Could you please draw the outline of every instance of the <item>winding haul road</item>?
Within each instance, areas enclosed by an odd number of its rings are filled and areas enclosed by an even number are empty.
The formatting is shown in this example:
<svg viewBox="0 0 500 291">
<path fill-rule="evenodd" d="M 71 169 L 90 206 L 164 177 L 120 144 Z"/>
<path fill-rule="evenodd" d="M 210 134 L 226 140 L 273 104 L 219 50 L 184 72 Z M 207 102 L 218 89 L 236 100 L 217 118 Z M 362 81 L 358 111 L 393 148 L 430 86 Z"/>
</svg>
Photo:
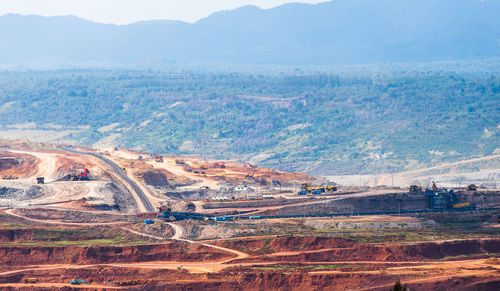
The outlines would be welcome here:
<svg viewBox="0 0 500 291">
<path fill-rule="evenodd" d="M 62 148 L 60 149 L 73 153 L 85 155 L 89 155 L 99 159 L 108 164 L 118 176 L 124 180 L 133 190 L 137 195 L 138 199 L 139 198 L 144 210 L 147 212 L 154 212 L 155 210 L 151 203 L 140 187 L 131 179 L 129 178 L 117 164 L 110 160 L 98 154 L 90 152 L 85 152 L 79 151 L 72 149 L 60 147 Z"/>
</svg>

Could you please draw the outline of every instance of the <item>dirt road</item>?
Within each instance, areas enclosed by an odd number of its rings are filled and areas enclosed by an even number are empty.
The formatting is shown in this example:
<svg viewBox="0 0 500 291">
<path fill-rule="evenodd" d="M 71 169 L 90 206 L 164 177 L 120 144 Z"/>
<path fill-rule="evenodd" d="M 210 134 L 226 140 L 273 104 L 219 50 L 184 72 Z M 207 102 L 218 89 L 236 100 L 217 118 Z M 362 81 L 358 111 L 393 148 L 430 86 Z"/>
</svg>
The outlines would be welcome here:
<svg viewBox="0 0 500 291">
<path fill-rule="evenodd" d="M 193 240 L 183 239 L 182 237 L 184 233 L 184 229 L 180 226 L 174 223 L 166 223 L 169 225 L 174 229 L 174 235 L 170 239 L 183 241 L 195 244 L 199 244 L 205 246 L 232 253 L 236 255 L 236 257 L 232 258 L 219 262 L 220 264 L 225 263 L 233 260 L 246 258 L 250 256 L 249 254 L 239 251 L 232 249 L 222 247 L 213 245 L 207 243 L 192 241 Z"/>
<path fill-rule="evenodd" d="M 109 165 L 112 169 L 121 179 L 123 181 L 134 191 L 131 192 L 135 193 L 134 198 L 136 198 L 137 202 L 141 211 L 146 212 L 154 212 L 155 210 L 151 203 L 142 190 L 135 182 L 128 177 L 118 165 L 109 159 L 102 156 L 98 154 L 90 152 L 84 152 L 66 148 L 60 148 L 66 151 L 78 154 L 89 155 L 99 159 Z"/>
<path fill-rule="evenodd" d="M 75 285 L 68 283 L 48 283 L 38 282 L 34 284 L 20 283 L 0 283 L 0 289 L 9 288 L 29 288 L 30 290 L 42 288 L 63 288 L 65 287 L 71 289 L 95 289 L 100 290 L 98 289 L 109 290 L 119 290 L 126 289 L 132 287 L 132 286 L 123 287 L 113 286 L 98 284 L 88 284 L 90 285 L 83 284 L 79 285 Z"/>
<path fill-rule="evenodd" d="M 12 150 L 11 148 L 10 152 L 22 154 L 26 154 L 34 156 L 38 158 L 40 162 L 36 173 L 34 176 L 39 177 L 44 177 L 46 182 L 51 182 L 56 179 L 57 169 L 56 165 L 57 161 L 58 154 L 52 153 L 40 152 L 30 151 Z"/>
</svg>

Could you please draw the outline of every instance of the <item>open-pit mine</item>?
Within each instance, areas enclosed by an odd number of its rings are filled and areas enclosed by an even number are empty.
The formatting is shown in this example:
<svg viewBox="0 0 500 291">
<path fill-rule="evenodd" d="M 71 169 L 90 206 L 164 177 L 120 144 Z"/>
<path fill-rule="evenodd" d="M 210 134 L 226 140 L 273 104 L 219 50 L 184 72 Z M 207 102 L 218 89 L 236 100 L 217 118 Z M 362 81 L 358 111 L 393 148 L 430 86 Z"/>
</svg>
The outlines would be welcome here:
<svg viewBox="0 0 500 291">
<path fill-rule="evenodd" d="M 190 156 L 173 156 L 134 151 L 116 147 L 95 149 L 86 147 L 16 141 L 0 141 L 0 290 L 7 290 L 285 290 L 390 290 L 398 281 L 412 290 L 500 290 L 500 190 L 493 187 L 475 187 L 440 188 L 439 180 L 430 185 L 359 187 L 338 185 L 320 177 L 274 170 L 239 161 L 219 161 Z"/>
</svg>

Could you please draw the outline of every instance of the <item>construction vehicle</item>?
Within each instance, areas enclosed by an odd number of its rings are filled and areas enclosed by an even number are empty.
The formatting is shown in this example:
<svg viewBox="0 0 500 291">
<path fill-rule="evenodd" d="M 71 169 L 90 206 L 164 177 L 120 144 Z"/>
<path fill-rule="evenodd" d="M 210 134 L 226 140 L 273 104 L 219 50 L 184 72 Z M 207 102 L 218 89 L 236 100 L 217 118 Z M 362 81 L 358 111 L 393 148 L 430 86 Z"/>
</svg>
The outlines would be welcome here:
<svg viewBox="0 0 500 291">
<path fill-rule="evenodd" d="M 320 189 L 315 189 L 312 193 L 316 195 L 320 195 L 325 192 Z M 323 189 L 324 191 L 324 188 Z"/>
<path fill-rule="evenodd" d="M 325 187 L 326 192 L 334 192 L 338 190 L 336 186 L 329 185 Z"/>
<path fill-rule="evenodd" d="M 155 222 L 151 219 L 146 219 L 145 221 L 144 219 L 144 224 L 152 224 Z"/>
<path fill-rule="evenodd" d="M 75 174 L 72 178 L 73 181 L 86 181 L 90 180 L 89 173 L 89 171 L 86 167 L 80 174 L 76 175 Z"/>
<path fill-rule="evenodd" d="M 175 161 L 176 164 L 181 165 L 185 164 L 185 162 L 181 160 L 177 159 Z"/>
<path fill-rule="evenodd" d="M 477 190 L 479 187 L 474 184 L 471 184 L 466 187 L 466 191 L 477 191 Z"/>
<path fill-rule="evenodd" d="M 26 278 L 25 281 L 25 283 L 30 283 L 34 284 L 32 283 L 37 283 L 37 278 Z"/>
<path fill-rule="evenodd" d="M 44 184 L 44 177 L 38 177 L 36 178 L 37 184 Z"/>
<path fill-rule="evenodd" d="M 163 156 L 161 155 L 156 155 L 155 157 L 155 161 L 161 163 L 163 162 Z"/>
<path fill-rule="evenodd" d="M 453 204 L 452 208 L 454 209 L 471 208 L 475 208 L 475 204 L 470 202 L 464 202 L 466 203 L 461 203 Z"/>
<path fill-rule="evenodd" d="M 18 179 L 18 177 L 11 175 L 5 175 L 1 178 L 7 180 Z"/>
<path fill-rule="evenodd" d="M 435 209 L 446 209 L 451 208 L 456 201 L 456 197 L 453 190 L 448 190 L 444 188 L 439 189 L 436 185 L 434 181 L 432 181 L 432 185 L 431 189 L 426 188 L 425 192 L 427 196 L 430 208 Z"/>
<path fill-rule="evenodd" d="M 89 285 L 89 283 L 85 281 L 80 279 L 75 279 L 77 280 L 72 280 L 71 279 L 70 284 L 75 285 L 80 285 L 82 283 Z"/>
<path fill-rule="evenodd" d="M 215 162 L 214 165 L 215 168 L 226 168 L 226 167 L 225 163 L 221 162 Z"/>
<path fill-rule="evenodd" d="M 165 206 L 160 206 L 159 208 L 160 212 L 166 211 L 170 212 L 171 210 L 172 209 L 168 206 L 167 206 L 163 205 Z"/>
<path fill-rule="evenodd" d="M 411 185 L 409 188 L 409 192 L 411 193 L 412 192 L 418 192 L 422 191 L 422 187 L 420 186 L 415 185 Z"/>
<path fill-rule="evenodd" d="M 205 165 L 203 165 L 199 168 L 202 170 L 208 170 L 208 167 Z"/>
</svg>

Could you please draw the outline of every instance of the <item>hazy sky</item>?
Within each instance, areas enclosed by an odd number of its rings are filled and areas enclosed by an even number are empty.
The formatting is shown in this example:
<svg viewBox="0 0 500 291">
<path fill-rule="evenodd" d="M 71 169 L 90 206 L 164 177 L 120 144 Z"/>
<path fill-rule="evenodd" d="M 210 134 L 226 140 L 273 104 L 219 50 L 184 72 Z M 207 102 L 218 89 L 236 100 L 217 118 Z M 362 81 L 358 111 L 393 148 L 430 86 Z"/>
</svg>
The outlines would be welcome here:
<svg viewBox="0 0 500 291">
<path fill-rule="evenodd" d="M 62 15 L 74 15 L 97 22 L 106 23 L 126 24 L 143 20 L 161 19 L 180 20 L 190 22 L 194 22 L 216 11 L 233 9 L 245 5 L 251 4 L 264 8 L 268 8 L 291 2 L 296 2 L 315 3 L 324 2 L 327 0 L 0 0 L 0 16 L 8 13 L 27 14 L 34 14 L 47 16 Z"/>
</svg>

